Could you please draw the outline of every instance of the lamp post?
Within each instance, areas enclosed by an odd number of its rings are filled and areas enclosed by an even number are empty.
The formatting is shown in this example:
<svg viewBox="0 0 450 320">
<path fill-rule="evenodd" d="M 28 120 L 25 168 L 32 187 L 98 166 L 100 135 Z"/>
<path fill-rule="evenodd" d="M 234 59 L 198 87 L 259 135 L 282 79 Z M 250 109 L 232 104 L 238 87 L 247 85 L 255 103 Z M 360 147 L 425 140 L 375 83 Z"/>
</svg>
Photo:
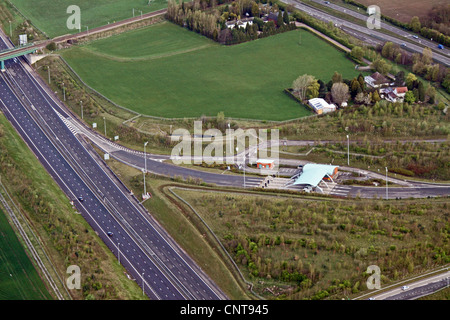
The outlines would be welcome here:
<svg viewBox="0 0 450 320">
<path fill-rule="evenodd" d="M 385 167 L 386 173 L 386 200 L 388 200 L 388 169 L 389 168 Z"/>
<path fill-rule="evenodd" d="M 143 295 L 145 295 L 144 289 L 145 289 L 144 277 L 144 273 L 142 273 L 142 281 Z"/>
<path fill-rule="evenodd" d="M 81 113 L 81 117 L 83 120 L 83 108 L 82 101 L 80 100 Z"/>
<path fill-rule="evenodd" d="M 106 121 L 105 117 L 103 117 L 104 121 L 104 128 L 105 138 L 106 136 Z"/>
<path fill-rule="evenodd" d="M 347 137 L 347 159 L 348 157 L 347 161 L 347 165 L 349 166 L 349 135 L 345 136 Z"/>
<path fill-rule="evenodd" d="M 146 158 L 147 160 L 146 153 L 146 146 L 148 143 L 148 141 L 144 143 L 144 167 L 145 165 L 144 174 L 144 196 L 145 198 L 147 194 L 146 189 L 146 185 L 145 178 L 147 170 L 147 162 Z"/>
<path fill-rule="evenodd" d="M 120 243 L 117 244 L 118 256 L 118 262 L 120 266 L 120 247 L 119 249 Z"/>
<path fill-rule="evenodd" d="M 244 190 L 246 187 L 245 171 L 245 160 L 246 162 L 245 155 L 245 148 L 244 146 L 243 161 L 244 159 L 243 163 L 243 167 L 244 183 Z M 239 148 L 237 146 L 236 148 L 236 152 L 238 152 Z"/>
<path fill-rule="evenodd" d="M 64 82 L 62 83 L 63 87 L 63 93 L 64 101 L 66 101 L 65 90 L 65 86 Z"/>
</svg>

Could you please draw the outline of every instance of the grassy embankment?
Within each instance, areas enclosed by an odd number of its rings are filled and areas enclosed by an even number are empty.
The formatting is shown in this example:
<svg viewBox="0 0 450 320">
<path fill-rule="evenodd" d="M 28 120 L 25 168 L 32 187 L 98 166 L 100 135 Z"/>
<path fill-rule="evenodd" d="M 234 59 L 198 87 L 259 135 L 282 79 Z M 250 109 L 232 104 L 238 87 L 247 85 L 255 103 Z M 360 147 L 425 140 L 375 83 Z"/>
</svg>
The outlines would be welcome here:
<svg viewBox="0 0 450 320">
<path fill-rule="evenodd" d="M 74 299 L 142 299 L 142 294 L 138 285 L 127 278 L 122 267 L 118 263 L 116 258 L 96 235 L 84 219 L 71 205 L 68 199 L 13 128 L 3 115 L 0 115 L 0 174 L 2 178 L 2 183 L 7 187 L 8 191 L 24 214 L 45 246 L 45 250 L 49 256 L 61 280 L 67 278 L 66 269 L 69 265 L 78 265 L 81 270 L 81 289 L 70 292 Z"/>
</svg>

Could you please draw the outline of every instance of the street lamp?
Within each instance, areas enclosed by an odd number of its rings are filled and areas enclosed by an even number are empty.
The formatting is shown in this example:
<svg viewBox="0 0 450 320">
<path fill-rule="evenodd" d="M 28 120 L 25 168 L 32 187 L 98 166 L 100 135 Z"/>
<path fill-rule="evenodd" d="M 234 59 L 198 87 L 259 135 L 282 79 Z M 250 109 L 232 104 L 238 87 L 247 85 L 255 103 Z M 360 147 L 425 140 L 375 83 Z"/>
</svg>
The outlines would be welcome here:
<svg viewBox="0 0 450 320">
<path fill-rule="evenodd" d="M 120 243 L 117 244 L 118 256 L 118 262 L 120 266 Z"/>
<path fill-rule="evenodd" d="M 246 163 L 245 154 L 245 148 L 244 146 L 243 161 L 244 159 L 243 163 L 243 167 L 244 183 L 244 190 L 246 187 L 245 171 L 245 161 Z M 239 148 L 237 146 L 236 148 L 236 152 L 238 152 Z"/>
<path fill-rule="evenodd" d="M 104 122 L 104 126 L 105 138 L 106 136 L 106 121 L 105 117 L 103 117 Z"/>
<path fill-rule="evenodd" d="M 143 295 L 145 295 L 144 288 L 145 288 L 144 277 L 144 273 L 142 273 L 142 281 Z"/>
<path fill-rule="evenodd" d="M 388 198 L 388 169 L 389 168 L 385 167 L 386 173 L 386 201 Z"/>
<path fill-rule="evenodd" d="M 81 113 L 81 117 L 83 120 L 83 108 L 82 101 L 80 100 Z"/>
<path fill-rule="evenodd" d="M 144 143 L 144 161 L 145 165 L 144 174 L 144 196 L 145 198 L 147 194 L 146 189 L 146 185 L 145 178 L 147 170 L 147 162 L 146 158 L 147 160 L 146 153 L 146 146 L 148 143 L 148 141 Z"/>
<path fill-rule="evenodd" d="M 63 91 L 64 101 L 66 101 L 65 90 L 65 86 L 64 82 L 62 83 L 63 87 Z"/>
<path fill-rule="evenodd" d="M 345 136 L 347 137 L 347 159 L 348 157 L 347 161 L 348 159 L 347 163 L 349 167 L 349 135 Z"/>
</svg>

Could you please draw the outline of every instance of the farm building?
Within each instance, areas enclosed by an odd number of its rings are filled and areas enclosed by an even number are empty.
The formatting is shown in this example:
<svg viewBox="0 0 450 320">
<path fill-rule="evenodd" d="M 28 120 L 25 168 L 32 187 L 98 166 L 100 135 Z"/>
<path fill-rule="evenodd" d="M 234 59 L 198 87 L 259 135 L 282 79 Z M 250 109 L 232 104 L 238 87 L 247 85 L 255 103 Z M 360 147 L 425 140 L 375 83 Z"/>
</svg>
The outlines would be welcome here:
<svg viewBox="0 0 450 320">
<path fill-rule="evenodd" d="M 315 98 L 308 100 L 308 103 L 313 110 L 318 114 L 324 114 L 330 112 L 332 112 L 336 110 L 336 106 L 333 104 L 328 104 L 324 99 L 320 98 Z"/>
</svg>

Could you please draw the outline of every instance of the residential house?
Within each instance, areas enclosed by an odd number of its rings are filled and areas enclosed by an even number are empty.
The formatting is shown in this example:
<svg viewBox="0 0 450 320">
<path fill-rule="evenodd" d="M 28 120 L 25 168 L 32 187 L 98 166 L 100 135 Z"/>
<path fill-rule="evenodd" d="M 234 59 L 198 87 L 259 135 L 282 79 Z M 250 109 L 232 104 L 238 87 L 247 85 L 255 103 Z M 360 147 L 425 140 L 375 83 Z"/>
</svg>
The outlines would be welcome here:
<svg viewBox="0 0 450 320">
<path fill-rule="evenodd" d="M 391 102 L 403 102 L 406 92 L 408 92 L 408 88 L 406 87 L 400 87 L 392 88 L 394 87 L 390 87 L 386 88 L 380 89 L 380 96 L 381 98 Z"/>
<path fill-rule="evenodd" d="M 365 76 L 364 79 L 368 86 L 374 88 L 379 88 L 383 87 L 388 86 L 391 84 L 390 80 L 386 77 L 378 72 L 375 72 L 375 73 L 369 76 Z"/>
</svg>

